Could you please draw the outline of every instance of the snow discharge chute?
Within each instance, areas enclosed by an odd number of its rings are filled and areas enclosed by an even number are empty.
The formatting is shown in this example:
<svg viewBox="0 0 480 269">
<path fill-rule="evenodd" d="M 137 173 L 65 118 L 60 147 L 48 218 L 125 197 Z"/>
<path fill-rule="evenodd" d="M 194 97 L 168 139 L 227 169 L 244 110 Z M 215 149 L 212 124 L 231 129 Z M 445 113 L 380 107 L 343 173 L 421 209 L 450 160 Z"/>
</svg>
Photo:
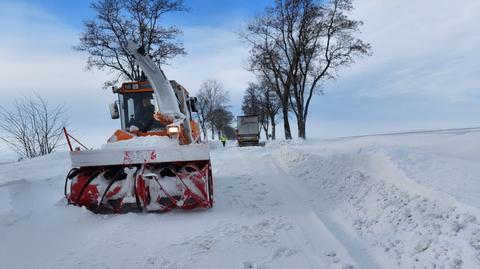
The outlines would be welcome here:
<svg viewBox="0 0 480 269">
<path fill-rule="evenodd" d="M 154 92 L 154 97 L 156 102 L 158 106 L 159 111 L 166 115 L 172 116 L 178 118 L 184 119 L 185 115 L 181 113 L 179 107 L 177 103 L 177 98 L 175 97 L 175 93 L 170 83 L 162 71 L 148 55 L 145 55 L 145 52 L 138 46 L 133 42 L 133 41 L 129 41 L 127 47 L 131 54 L 135 56 L 136 64 L 138 64 L 149 80 L 152 88 Z"/>
<path fill-rule="evenodd" d="M 187 90 L 175 81 L 168 81 L 162 70 L 134 42 L 129 42 L 128 49 L 148 79 L 122 83 L 121 88 L 114 88 L 113 92 L 118 94 L 118 101 L 111 105 L 112 118 L 121 118 L 121 128 L 112 135 L 101 149 L 88 150 L 72 149 L 70 153 L 72 168 L 65 179 L 65 195 L 70 204 L 82 206 L 96 212 L 113 212 L 118 213 L 131 211 L 162 212 L 177 208 L 183 209 L 208 208 L 213 207 L 213 182 L 208 144 L 201 140 L 200 124 L 191 118 L 195 108 L 196 98 L 190 97 Z M 70 147 L 70 135 L 65 131 L 67 141 Z"/>
</svg>

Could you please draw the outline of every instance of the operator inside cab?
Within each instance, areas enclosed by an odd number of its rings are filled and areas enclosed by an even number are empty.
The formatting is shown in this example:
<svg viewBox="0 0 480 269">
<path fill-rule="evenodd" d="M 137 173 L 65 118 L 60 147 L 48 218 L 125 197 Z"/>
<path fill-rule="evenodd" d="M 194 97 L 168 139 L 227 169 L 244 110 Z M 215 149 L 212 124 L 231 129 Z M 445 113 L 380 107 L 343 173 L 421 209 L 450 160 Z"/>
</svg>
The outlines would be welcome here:
<svg viewBox="0 0 480 269">
<path fill-rule="evenodd" d="M 132 125 L 134 125 L 138 127 L 141 132 L 145 132 L 151 129 L 154 122 L 154 120 L 153 115 L 155 111 L 155 108 L 151 101 L 153 99 L 146 96 L 144 96 L 139 103 L 135 108 L 135 117 Z"/>
<path fill-rule="evenodd" d="M 166 116 L 164 116 L 160 113 L 155 111 L 155 106 L 151 103 L 155 101 L 154 100 L 152 95 L 144 95 L 136 100 L 136 104 L 133 115 L 131 115 L 130 124 L 130 131 L 137 129 L 133 127 L 137 127 L 139 132 L 147 132 L 153 130 L 165 130 L 167 125 L 173 121 L 173 118 Z"/>
</svg>

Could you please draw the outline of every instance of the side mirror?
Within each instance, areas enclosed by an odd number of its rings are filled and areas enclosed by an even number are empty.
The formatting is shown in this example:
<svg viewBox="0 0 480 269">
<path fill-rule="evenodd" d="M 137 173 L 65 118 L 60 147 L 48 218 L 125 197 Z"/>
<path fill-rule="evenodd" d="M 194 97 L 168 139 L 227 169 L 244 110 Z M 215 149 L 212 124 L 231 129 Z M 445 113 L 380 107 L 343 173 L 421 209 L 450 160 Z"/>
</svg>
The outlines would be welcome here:
<svg viewBox="0 0 480 269">
<path fill-rule="evenodd" d="M 117 102 L 113 102 L 115 103 L 111 103 L 109 107 L 112 120 L 113 119 L 118 119 L 119 117 L 119 111 L 118 107 Z"/>
<path fill-rule="evenodd" d="M 190 97 L 188 101 L 189 103 L 190 108 L 192 112 L 198 112 L 198 110 L 196 106 L 197 100 L 197 98 L 195 97 Z"/>
</svg>

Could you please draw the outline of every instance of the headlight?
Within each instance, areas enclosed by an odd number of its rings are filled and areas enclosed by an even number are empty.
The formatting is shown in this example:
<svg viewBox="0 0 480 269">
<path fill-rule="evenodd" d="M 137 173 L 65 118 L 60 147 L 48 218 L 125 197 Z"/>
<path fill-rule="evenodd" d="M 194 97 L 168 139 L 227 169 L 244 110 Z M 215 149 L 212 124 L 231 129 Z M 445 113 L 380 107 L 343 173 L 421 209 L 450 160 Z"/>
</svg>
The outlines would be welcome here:
<svg viewBox="0 0 480 269">
<path fill-rule="evenodd" d="M 167 133 L 170 134 L 177 134 L 179 131 L 179 127 L 177 126 L 169 126 L 167 130 Z"/>
</svg>

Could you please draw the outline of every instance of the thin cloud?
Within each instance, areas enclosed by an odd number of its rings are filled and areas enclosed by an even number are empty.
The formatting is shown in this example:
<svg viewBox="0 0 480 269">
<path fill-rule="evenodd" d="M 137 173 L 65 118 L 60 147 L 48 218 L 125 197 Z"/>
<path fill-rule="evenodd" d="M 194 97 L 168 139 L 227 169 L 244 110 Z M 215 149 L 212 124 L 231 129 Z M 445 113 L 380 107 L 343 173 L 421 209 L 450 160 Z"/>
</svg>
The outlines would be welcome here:
<svg viewBox="0 0 480 269">
<path fill-rule="evenodd" d="M 241 42 L 233 26 L 213 27 L 184 27 L 184 43 L 189 55 L 182 57 L 178 57 L 170 65 L 163 67 L 170 78 L 175 79 L 182 83 L 195 94 L 201 83 L 207 79 L 216 79 L 222 82 L 226 89 L 230 91 L 236 105 L 239 105 L 239 100 L 248 85 L 248 82 L 254 80 L 254 75 L 245 69 L 245 65 L 248 54 L 248 49 Z"/>
<path fill-rule="evenodd" d="M 478 51 L 480 47 L 480 35 L 475 34 L 480 23 L 480 2 L 475 0 L 457 1 L 445 1 L 429 0 L 412 2 L 372 0 L 368 1 L 355 1 L 356 9 L 354 16 L 364 21 L 362 37 L 372 44 L 374 53 L 372 57 L 361 60 L 351 68 L 345 71 L 342 79 L 358 81 L 362 88 L 357 89 L 359 94 L 367 96 L 378 97 L 389 95 L 413 94 L 425 97 L 434 96 L 454 100 L 467 100 L 471 94 L 479 90 L 480 77 L 475 74 L 480 73 L 480 55 Z"/>
</svg>

